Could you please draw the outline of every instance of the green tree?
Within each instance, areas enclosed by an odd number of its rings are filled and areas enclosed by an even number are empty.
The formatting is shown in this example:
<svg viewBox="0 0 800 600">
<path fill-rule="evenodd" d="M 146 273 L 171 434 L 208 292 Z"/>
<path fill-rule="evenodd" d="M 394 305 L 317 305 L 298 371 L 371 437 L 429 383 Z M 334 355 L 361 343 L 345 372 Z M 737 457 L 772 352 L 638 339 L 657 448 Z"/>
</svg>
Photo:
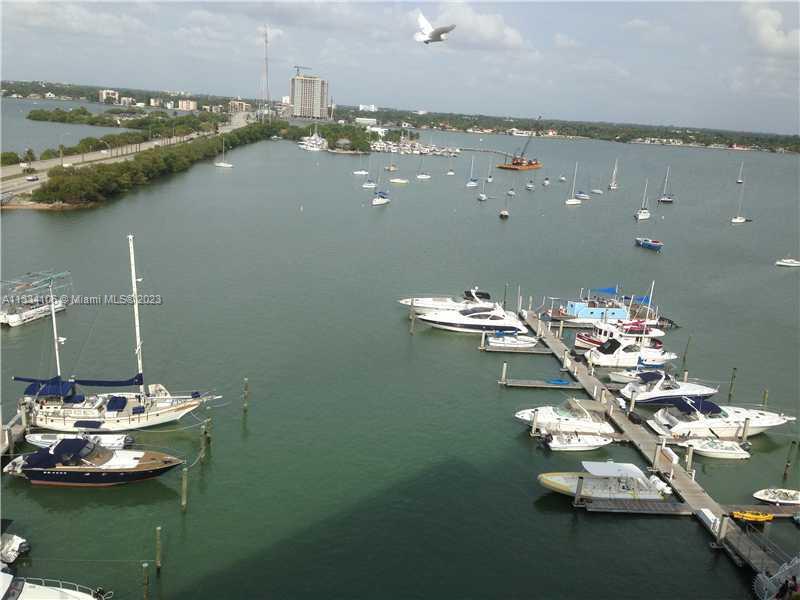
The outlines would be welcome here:
<svg viewBox="0 0 800 600">
<path fill-rule="evenodd" d="M 5 166 L 17 164 L 20 162 L 20 158 L 17 153 L 13 152 L 2 152 L 0 155 L 0 165 Z"/>
<path fill-rule="evenodd" d="M 23 161 L 26 162 L 31 163 L 35 161 L 36 160 L 36 156 L 34 152 L 31 148 L 27 148 L 23 156 Z"/>
</svg>

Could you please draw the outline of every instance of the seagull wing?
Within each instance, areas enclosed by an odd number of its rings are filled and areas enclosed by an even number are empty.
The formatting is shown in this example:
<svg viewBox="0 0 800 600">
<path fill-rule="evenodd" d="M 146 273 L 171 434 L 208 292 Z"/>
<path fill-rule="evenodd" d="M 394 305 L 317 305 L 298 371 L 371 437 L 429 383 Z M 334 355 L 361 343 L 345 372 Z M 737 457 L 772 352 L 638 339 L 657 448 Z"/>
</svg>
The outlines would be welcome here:
<svg viewBox="0 0 800 600">
<path fill-rule="evenodd" d="M 418 15 L 418 25 L 421 31 L 425 36 L 429 36 L 434 29 L 433 27 L 423 14 L 420 12 Z"/>
</svg>

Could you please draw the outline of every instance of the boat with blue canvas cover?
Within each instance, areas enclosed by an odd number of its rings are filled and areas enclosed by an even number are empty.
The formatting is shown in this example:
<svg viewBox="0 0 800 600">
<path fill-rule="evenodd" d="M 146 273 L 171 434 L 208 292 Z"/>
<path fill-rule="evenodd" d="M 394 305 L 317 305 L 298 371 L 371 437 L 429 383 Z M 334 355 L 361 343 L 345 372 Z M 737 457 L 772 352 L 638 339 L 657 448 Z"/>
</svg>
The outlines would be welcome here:
<svg viewBox="0 0 800 600">
<path fill-rule="evenodd" d="M 635 237 L 635 244 L 643 248 L 655 251 L 660 253 L 664 245 L 662 241 L 654 239 L 643 237 Z"/>
<path fill-rule="evenodd" d="M 718 392 L 717 388 L 686 381 L 679 381 L 663 371 L 643 371 L 638 374 L 637 381 L 628 383 L 620 392 L 623 397 L 630 400 L 634 397 L 637 405 L 671 405 L 676 401 L 685 402 L 686 398 L 699 402 L 711 397 Z"/>
<path fill-rule="evenodd" d="M 219 397 L 206 392 L 195 391 L 182 394 L 172 394 L 161 384 L 145 385 L 143 373 L 142 348 L 139 320 L 137 283 L 132 235 L 128 235 L 129 246 L 136 347 L 137 373 L 132 378 L 121 380 L 106 380 L 75 378 L 66 379 L 62 377 L 59 351 L 60 344 L 65 340 L 58 336 L 57 321 L 53 309 L 52 318 L 56 376 L 48 379 L 14 376 L 14 380 L 28 383 L 20 403 L 20 409 L 28 412 L 30 426 L 50 430 L 65 432 L 116 432 L 146 428 L 176 421 L 208 401 Z M 109 388 L 116 388 L 113 392 L 84 395 L 79 386 Z M 131 392 L 121 389 L 137 386 L 139 391 Z"/>
<path fill-rule="evenodd" d="M 82 487 L 105 487 L 149 479 L 159 476 L 185 462 L 180 459 L 161 452 L 134 450 L 111 450 L 84 438 L 75 438 L 60 440 L 48 448 L 40 449 L 35 452 L 18 456 L 3 469 L 4 473 L 28 479 L 32 484 L 39 485 Z"/>
</svg>

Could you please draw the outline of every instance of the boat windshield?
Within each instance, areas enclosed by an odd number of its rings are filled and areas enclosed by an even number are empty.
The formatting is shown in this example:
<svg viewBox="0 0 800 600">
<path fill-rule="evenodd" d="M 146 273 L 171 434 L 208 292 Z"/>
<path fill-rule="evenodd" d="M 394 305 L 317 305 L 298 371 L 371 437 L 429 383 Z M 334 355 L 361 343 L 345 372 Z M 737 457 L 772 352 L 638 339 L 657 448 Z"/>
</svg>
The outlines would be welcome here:
<svg viewBox="0 0 800 600">
<path fill-rule="evenodd" d="M 470 316 L 477 315 L 481 313 L 487 314 L 487 309 L 484 307 L 474 307 L 472 308 L 464 309 L 459 311 L 461 315 L 466 316 Z M 488 315 L 481 317 L 486 319 Z"/>
<path fill-rule="evenodd" d="M 613 338 L 611 338 L 599 346 L 597 349 L 600 353 L 609 355 L 613 354 L 621 345 L 619 341 Z"/>
</svg>

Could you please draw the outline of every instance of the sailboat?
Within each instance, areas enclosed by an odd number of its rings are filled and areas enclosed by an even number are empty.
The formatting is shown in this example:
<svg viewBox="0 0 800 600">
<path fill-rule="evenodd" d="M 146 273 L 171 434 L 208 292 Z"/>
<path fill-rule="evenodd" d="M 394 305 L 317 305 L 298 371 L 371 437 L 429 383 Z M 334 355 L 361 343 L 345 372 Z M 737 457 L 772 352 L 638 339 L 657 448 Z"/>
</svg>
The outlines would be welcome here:
<svg viewBox="0 0 800 600">
<path fill-rule="evenodd" d="M 618 170 L 618 159 L 615 159 L 614 167 L 612 173 L 610 182 L 608 186 L 608 191 L 616 191 L 618 188 L 617 176 Z"/>
<path fill-rule="evenodd" d="M 549 177 L 546 176 L 543 181 L 543 187 L 549 187 L 550 183 L 550 181 Z"/>
<path fill-rule="evenodd" d="M 376 192 L 373 197 L 371 201 L 371 206 L 380 206 L 387 205 L 391 202 L 387 191 L 376 190 Z M 378 186 L 380 186 L 380 176 L 379 174 L 378 182 Z"/>
<path fill-rule="evenodd" d="M 533 178 L 527 182 L 525 186 L 526 190 L 530 191 L 534 191 L 535 187 L 535 182 Z"/>
<path fill-rule="evenodd" d="M 452 167 L 452 153 L 449 158 L 448 169 L 446 173 L 446 175 L 451 176 L 455 175 L 455 172 Z"/>
<path fill-rule="evenodd" d="M 486 182 L 485 179 L 482 185 L 482 191 L 478 194 L 477 199 L 479 201 L 484 201 L 488 200 L 488 197 L 486 193 Z"/>
<path fill-rule="evenodd" d="M 224 133 L 222 136 L 222 160 L 218 162 L 215 162 L 215 167 L 226 168 L 232 168 L 233 166 L 231 163 L 225 162 L 225 154 Z"/>
<path fill-rule="evenodd" d="M 647 191 L 648 181 L 646 178 L 642 202 L 641 207 L 635 212 L 634 217 L 636 221 L 646 220 L 650 219 L 651 215 L 647 207 Z"/>
<path fill-rule="evenodd" d="M 369 175 L 369 171 L 368 169 L 364 169 L 363 166 L 362 167 L 357 170 L 353 171 L 353 175 L 362 176 Z M 371 161 L 371 157 L 370 155 L 369 161 Z M 363 165 L 363 161 L 362 164 Z"/>
<path fill-rule="evenodd" d="M 740 189 L 740 195 L 738 207 L 737 215 L 731 219 L 731 224 L 740 224 L 752 221 L 753 220 L 742 215 L 743 202 L 744 192 L 744 185 L 742 185 Z"/>
<path fill-rule="evenodd" d="M 133 235 L 128 235 L 135 334 L 135 352 L 138 370 L 135 376 L 126 380 L 62 379 L 59 346 L 67 340 L 59 337 L 54 309 L 52 313 L 54 350 L 57 376 L 47 379 L 14 376 L 14 380 L 29 383 L 20 402 L 20 410 L 28 412 L 30 426 L 51 430 L 66 432 L 116 432 L 139 429 L 174 422 L 203 405 L 206 401 L 220 398 L 207 393 L 195 392 L 173 396 L 162 384 L 144 385 L 141 332 L 139 320 L 139 300 L 134 253 Z M 120 392 L 85 395 L 78 392 L 78 385 L 94 387 L 122 388 L 138 386 L 138 392 Z"/>
<path fill-rule="evenodd" d="M 466 188 L 473 188 L 478 186 L 478 180 L 474 176 L 474 154 L 471 160 L 470 175 L 469 179 L 466 184 Z"/>
<path fill-rule="evenodd" d="M 431 179 L 431 175 L 428 173 L 422 170 L 423 163 L 425 154 L 421 154 L 420 162 L 417 175 L 415 176 L 419 180 L 427 180 Z"/>
<path fill-rule="evenodd" d="M 738 184 L 742 184 L 744 183 L 743 176 L 743 164 L 744 166 L 743 160 L 740 165 L 740 168 L 738 177 L 736 183 Z"/>
<path fill-rule="evenodd" d="M 493 181 L 492 171 L 491 166 L 490 167 L 487 177 L 487 183 L 492 183 Z"/>
<path fill-rule="evenodd" d="M 578 166 L 578 162 L 576 162 L 575 167 L 572 186 L 571 194 L 565 202 L 566 205 L 578 205 L 582 204 L 582 200 L 576 197 L 575 192 L 575 184 L 577 176 Z M 566 179 L 562 175 L 560 179 Z"/>
<path fill-rule="evenodd" d="M 674 203 L 674 196 L 668 193 L 668 184 L 670 172 L 670 166 L 668 166 L 665 177 L 664 182 L 662 193 L 657 203 Z"/>
</svg>

